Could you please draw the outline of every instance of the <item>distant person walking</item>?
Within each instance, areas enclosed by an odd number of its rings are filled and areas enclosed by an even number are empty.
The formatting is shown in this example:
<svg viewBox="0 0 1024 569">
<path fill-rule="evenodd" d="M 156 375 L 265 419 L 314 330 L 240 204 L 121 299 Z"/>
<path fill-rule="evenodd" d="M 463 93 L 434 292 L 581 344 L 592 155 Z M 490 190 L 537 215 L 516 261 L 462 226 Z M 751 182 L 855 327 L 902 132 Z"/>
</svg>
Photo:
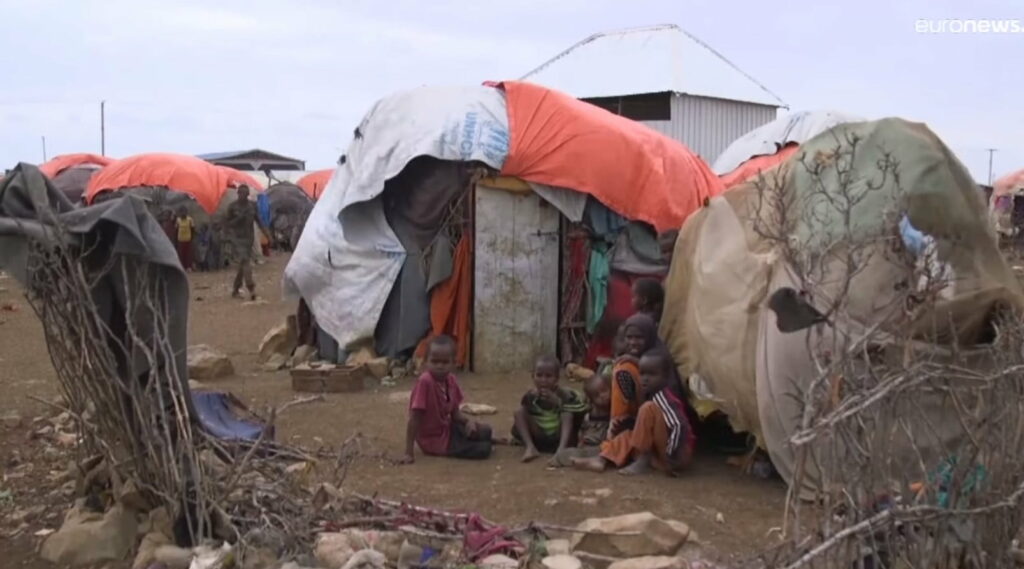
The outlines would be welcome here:
<svg viewBox="0 0 1024 569">
<path fill-rule="evenodd" d="M 175 222 L 177 239 L 177 251 L 182 267 L 187 271 L 192 271 L 193 267 L 192 252 L 193 243 L 195 232 L 195 221 L 188 215 L 186 207 L 182 206 L 178 210 Z"/>
<path fill-rule="evenodd" d="M 249 200 L 250 189 L 245 185 L 241 185 L 237 191 L 238 199 L 229 206 L 225 217 L 226 233 L 233 244 L 234 252 L 238 262 L 238 269 L 234 281 L 232 297 L 237 298 L 241 297 L 241 289 L 243 281 L 252 300 L 256 300 L 255 284 L 252 268 L 254 257 L 254 246 L 255 242 L 254 223 L 266 236 L 267 230 L 259 217 L 256 204 Z"/>
</svg>

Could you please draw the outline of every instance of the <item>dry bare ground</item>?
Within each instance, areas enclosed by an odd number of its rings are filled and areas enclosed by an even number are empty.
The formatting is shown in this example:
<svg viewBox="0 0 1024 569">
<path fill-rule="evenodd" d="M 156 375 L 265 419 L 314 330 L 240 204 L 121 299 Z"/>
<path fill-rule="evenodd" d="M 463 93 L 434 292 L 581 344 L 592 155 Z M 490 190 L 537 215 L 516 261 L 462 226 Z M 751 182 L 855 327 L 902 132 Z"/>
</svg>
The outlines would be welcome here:
<svg viewBox="0 0 1024 569">
<path fill-rule="evenodd" d="M 724 456 L 703 455 L 688 475 L 677 480 L 659 476 L 627 478 L 608 473 L 602 475 L 547 469 L 543 463 L 519 464 L 520 449 L 499 448 L 494 459 L 482 462 L 461 462 L 420 457 L 415 465 L 400 467 L 371 456 L 356 462 L 345 483 L 347 489 L 436 508 L 478 511 L 491 520 L 514 525 L 533 520 L 572 525 L 586 518 L 649 510 L 660 516 L 685 521 L 727 559 L 742 559 L 774 543 L 769 531 L 780 524 L 786 492 L 782 482 L 753 479 L 724 464 Z M 50 475 L 65 468 L 71 452 L 31 438 L 33 418 L 50 412 L 45 405 L 29 397 L 48 399 L 56 396 L 56 384 L 40 327 L 15 280 L 0 279 L 0 332 L 0 416 L 14 412 L 25 418 L 23 427 L 0 426 L 0 453 L 4 478 L 0 485 L 0 555 L 5 567 L 48 567 L 36 558 L 37 531 L 59 525 L 59 516 L 71 503 Z M 238 375 L 210 386 L 230 391 L 255 409 L 281 405 L 295 398 L 287 372 L 263 372 L 255 359 L 257 346 L 264 333 L 294 309 L 293 305 L 279 300 L 279 279 L 288 257 L 280 254 L 256 269 L 261 293 L 270 300 L 255 304 L 229 299 L 231 272 L 201 273 L 191 275 L 190 344 L 208 343 L 233 358 Z M 309 448 L 338 447 L 357 431 L 365 436 L 365 453 L 399 455 L 404 435 L 406 397 L 412 381 L 404 378 L 393 388 L 373 388 L 361 393 L 328 395 L 326 401 L 293 407 L 277 419 L 278 439 Z M 460 380 L 469 400 L 496 406 L 500 414 L 487 418 L 501 433 L 510 429 L 512 411 L 529 381 L 528 372 L 507 376 L 464 375 Z M 10 519 L 12 513 L 37 508 L 18 536 L 9 536 L 20 524 Z M 596 489 L 611 489 L 610 498 L 593 495 Z"/>
</svg>

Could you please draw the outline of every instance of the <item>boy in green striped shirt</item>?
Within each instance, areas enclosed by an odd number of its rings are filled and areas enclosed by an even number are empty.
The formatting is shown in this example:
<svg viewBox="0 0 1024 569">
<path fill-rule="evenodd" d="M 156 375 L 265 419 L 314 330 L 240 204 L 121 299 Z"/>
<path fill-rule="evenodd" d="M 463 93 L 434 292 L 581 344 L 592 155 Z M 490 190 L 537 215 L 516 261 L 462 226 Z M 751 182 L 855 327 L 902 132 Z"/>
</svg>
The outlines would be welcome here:
<svg viewBox="0 0 1024 569">
<path fill-rule="evenodd" d="M 540 357 L 536 362 L 533 377 L 534 387 L 523 396 L 520 407 L 515 414 L 515 421 L 512 431 L 512 436 L 526 447 L 522 458 L 522 462 L 529 462 L 539 457 L 541 453 L 554 454 L 566 449 L 576 446 L 579 427 L 588 410 L 588 405 L 578 392 L 560 386 L 561 364 L 557 358 L 549 355 Z"/>
</svg>

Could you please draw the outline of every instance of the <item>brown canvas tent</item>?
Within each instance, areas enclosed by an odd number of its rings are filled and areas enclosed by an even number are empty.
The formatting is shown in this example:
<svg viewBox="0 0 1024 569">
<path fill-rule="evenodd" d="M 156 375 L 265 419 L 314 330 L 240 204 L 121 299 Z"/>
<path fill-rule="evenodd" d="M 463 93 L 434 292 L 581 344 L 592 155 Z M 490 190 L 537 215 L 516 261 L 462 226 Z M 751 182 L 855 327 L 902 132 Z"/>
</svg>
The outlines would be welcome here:
<svg viewBox="0 0 1024 569">
<path fill-rule="evenodd" d="M 915 229 L 933 238 L 939 259 L 955 276 L 932 312 L 917 320 L 922 344 L 941 357 L 954 336 L 966 350 L 990 331 L 988 316 L 996 304 L 1024 307 L 1018 282 L 1000 254 L 986 217 L 985 205 L 971 176 L 944 144 L 926 126 L 895 119 L 839 125 L 805 143 L 797 154 L 776 168 L 713 199 L 683 225 L 676 244 L 671 271 L 666 281 L 666 300 L 661 331 L 685 377 L 689 377 L 699 414 L 716 409 L 726 412 L 735 430 L 752 432 L 788 483 L 794 477 L 794 451 L 789 442 L 800 421 L 799 394 L 816 375 L 809 356 L 808 330 L 784 335 L 777 329 L 775 313 L 765 307 L 768 297 L 782 286 L 801 288 L 777 241 L 766 239 L 755 220 L 764 210 L 756 206 L 768 187 L 780 188 L 788 203 L 809 205 L 814 214 L 796 220 L 784 235 L 790 242 L 801 243 L 808 257 L 848 246 L 843 240 L 866 238 L 879 248 L 901 242 L 892 220 L 904 216 Z M 904 275 L 885 254 L 872 255 L 855 277 L 845 310 L 834 318 L 834 327 L 819 326 L 818 333 L 853 335 L 876 322 L 881 307 L 890 306 Z M 857 139 L 857 151 L 849 156 L 854 185 L 878 184 L 878 189 L 851 209 L 852 226 L 841 223 L 835 204 L 841 182 L 835 168 L 823 168 L 813 176 L 814 164 L 834 159 L 838 145 Z M 824 312 L 824 299 L 837 292 L 829 279 L 840 271 L 828 264 L 815 303 Z M 889 158 L 899 165 L 899 177 L 879 175 L 878 164 Z M 940 419 L 948 411 L 943 400 L 928 402 L 928 412 Z M 941 328 L 952 321 L 954 330 Z M 841 234 L 838 227 L 853 227 Z"/>
</svg>

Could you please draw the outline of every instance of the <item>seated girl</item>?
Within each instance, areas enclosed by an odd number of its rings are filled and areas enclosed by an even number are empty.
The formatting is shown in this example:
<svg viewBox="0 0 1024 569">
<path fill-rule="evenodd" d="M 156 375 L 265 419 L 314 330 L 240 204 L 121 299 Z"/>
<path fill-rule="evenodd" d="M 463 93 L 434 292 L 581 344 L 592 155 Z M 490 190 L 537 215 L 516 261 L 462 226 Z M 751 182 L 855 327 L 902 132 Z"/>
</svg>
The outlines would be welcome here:
<svg viewBox="0 0 1024 569">
<path fill-rule="evenodd" d="M 623 354 L 616 359 L 612 369 L 611 404 L 611 420 L 609 438 L 633 427 L 641 402 L 639 388 L 639 359 L 642 354 L 654 348 L 663 346 L 657 335 L 657 327 L 654 321 L 649 315 L 638 313 L 627 319 L 622 326 L 622 342 Z"/>
<path fill-rule="evenodd" d="M 601 445 L 600 456 L 589 459 L 577 459 L 572 462 L 577 468 L 601 472 L 611 465 L 620 468 L 619 474 L 630 475 L 646 473 L 653 469 L 672 474 L 682 471 L 691 461 L 695 445 L 695 437 L 688 418 L 685 402 L 674 384 L 674 364 L 668 352 L 661 349 L 656 349 L 645 352 L 639 361 L 640 377 L 640 392 L 643 402 L 640 406 L 632 429 L 622 431 Z"/>
</svg>

